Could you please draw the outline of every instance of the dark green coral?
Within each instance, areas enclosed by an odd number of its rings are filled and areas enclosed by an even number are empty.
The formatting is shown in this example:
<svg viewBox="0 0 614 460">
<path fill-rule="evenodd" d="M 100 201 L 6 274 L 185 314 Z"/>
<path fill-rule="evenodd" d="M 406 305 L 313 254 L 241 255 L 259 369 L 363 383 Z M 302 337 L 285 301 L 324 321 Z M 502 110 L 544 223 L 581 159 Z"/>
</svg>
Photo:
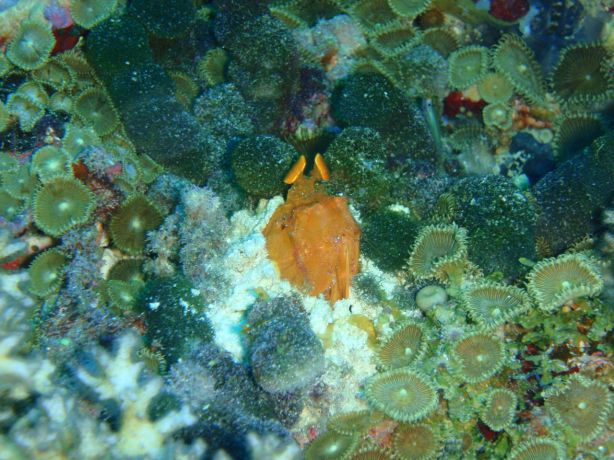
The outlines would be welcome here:
<svg viewBox="0 0 614 460">
<path fill-rule="evenodd" d="M 418 223 L 406 212 L 385 208 L 366 215 L 363 219 L 361 243 L 361 250 L 364 255 L 374 261 L 382 270 L 391 271 L 400 270 L 407 261 L 409 255 L 408 242 L 413 241 L 417 235 Z"/>
<path fill-rule="evenodd" d="M 526 271 L 526 267 L 519 262 L 519 258 L 535 259 L 536 210 L 531 199 L 514 186 L 510 180 L 498 175 L 488 175 L 463 178 L 449 189 L 455 200 L 452 220 L 467 230 L 469 239 L 468 249 L 469 258 L 487 273 L 500 272 L 509 277 L 517 277 Z"/>
<path fill-rule="evenodd" d="M 595 229 L 594 222 L 600 211 L 608 202 L 614 191 L 614 137 L 610 134 L 598 139 L 586 154 L 578 155 L 564 162 L 555 170 L 544 176 L 533 188 L 539 214 L 537 232 L 538 243 L 547 250 L 545 255 L 556 255 Z"/>
<path fill-rule="evenodd" d="M 331 98 L 332 114 L 336 121 L 342 126 L 356 126 L 372 128 L 378 131 L 382 137 L 390 156 L 401 156 L 432 161 L 436 161 L 436 150 L 422 114 L 414 100 L 408 98 L 382 75 L 370 73 L 357 73 L 349 76 L 340 81 L 335 87 Z"/>
<path fill-rule="evenodd" d="M 371 208 L 384 203 L 390 198 L 390 190 L 389 179 L 386 175 L 385 165 L 387 154 L 384 143 L 378 132 L 369 128 L 351 127 L 345 129 L 330 145 L 325 154 L 325 158 L 331 170 L 331 187 L 334 191 L 347 194 L 354 203 Z"/>
<path fill-rule="evenodd" d="M 386 132 L 392 130 L 408 112 L 407 101 L 401 92 L 397 89 L 383 76 L 379 74 L 351 74 L 337 84 L 333 92 L 331 103 L 334 117 L 342 126 L 359 126 L 368 127 Z"/>
<path fill-rule="evenodd" d="M 296 44 L 289 30 L 269 15 L 263 15 L 254 19 L 249 20 L 227 37 L 223 45 L 229 56 L 228 77 L 239 89 L 243 95 L 259 113 L 258 120 L 263 130 L 270 130 L 287 110 L 287 99 L 298 89 L 299 77 L 299 55 Z"/>
<path fill-rule="evenodd" d="M 88 37 L 87 58 L 106 88 L 114 104 L 121 116 L 124 128 L 137 150 L 145 152 L 163 166 L 196 182 L 202 182 L 214 171 L 219 170 L 219 163 L 225 149 L 225 144 L 204 129 L 192 114 L 188 112 L 174 95 L 175 85 L 163 67 L 154 60 L 154 54 L 150 46 L 147 31 L 136 18 L 129 13 L 117 18 L 112 18 L 94 28 Z"/>
<path fill-rule="evenodd" d="M 259 198 L 269 198 L 283 192 L 286 187 L 283 181 L 285 176 L 298 156 L 293 147 L 274 136 L 268 135 L 258 135 L 249 137 L 240 142 L 232 152 L 231 157 L 232 170 L 239 185 L 248 193 Z"/>
<path fill-rule="evenodd" d="M 164 38 L 172 38 L 180 36 L 186 33 L 196 18 L 196 9 L 192 0 L 158 0 L 154 2 L 147 0 L 131 0 L 129 7 L 130 13 L 138 19 L 148 30 L 153 35 Z"/>
<path fill-rule="evenodd" d="M 149 46 L 146 29 L 137 21 L 129 15 L 124 15 L 120 17 L 109 19 L 91 30 L 88 36 L 86 56 L 89 62 L 94 68 L 99 76 L 109 82 L 112 75 L 119 71 L 152 62 L 153 54 Z"/>
</svg>

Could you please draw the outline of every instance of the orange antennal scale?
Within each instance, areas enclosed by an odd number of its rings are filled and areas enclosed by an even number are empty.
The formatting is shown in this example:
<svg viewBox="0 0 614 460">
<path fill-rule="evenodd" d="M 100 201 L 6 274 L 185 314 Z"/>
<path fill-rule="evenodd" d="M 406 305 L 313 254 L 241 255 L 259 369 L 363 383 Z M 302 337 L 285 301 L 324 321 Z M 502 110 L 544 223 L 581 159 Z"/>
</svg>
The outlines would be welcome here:
<svg viewBox="0 0 614 460">
<path fill-rule="evenodd" d="M 324 160 L 323 156 L 319 153 L 317 153 L 315 157 L 314 162 L 316 168 L 320 175 L 321 179 L 326 181 L 330 179 L 330 172 L 328 167 Z"/>
<path fill-rule="evenodd" d="M 289 184 L 293 184 L 303 173 L 305 169 L 306 165 L 306 159 L 304 155 L 301 155 L 300 157 L 292 167 L 289 171 L 284 178 L 284 183 Z"/>
</svg>

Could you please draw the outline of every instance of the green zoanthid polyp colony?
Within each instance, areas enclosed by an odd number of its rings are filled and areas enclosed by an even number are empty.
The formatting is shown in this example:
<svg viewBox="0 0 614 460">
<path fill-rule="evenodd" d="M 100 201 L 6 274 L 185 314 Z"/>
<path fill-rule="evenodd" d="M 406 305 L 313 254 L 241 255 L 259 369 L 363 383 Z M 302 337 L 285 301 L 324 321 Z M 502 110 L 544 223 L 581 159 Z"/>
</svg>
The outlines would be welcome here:
<svg viewBox="0 0 614 460">
<path fill-rule="evenodd" d="M 14 459 L 380 459 L 602 459 L 614 456 L 614 371 L 612 337 L 614 321 L 614 75 L 614 22 L 610 1 L 486 0 L 9 0 L 0 3 L 0 458 Z M 331 175 L 313 186 L 316 207 L 332 196 L 344 197 L 361 230 L 360 271 L 352 281 L 349 297 L 332 304 L 299 289 L 268 256 L 263 228 L 289 192 L 286 175 L 303 154 L 310 172 L 317 153 L 322 154 Z M 326 225 L 297 208 L 292 224 L 301 230 Z M 343 274 L 348 261 L 319 269 Z M 308 255 L 313 241 L 300 241 L 293 246 Z"/>
</svg>

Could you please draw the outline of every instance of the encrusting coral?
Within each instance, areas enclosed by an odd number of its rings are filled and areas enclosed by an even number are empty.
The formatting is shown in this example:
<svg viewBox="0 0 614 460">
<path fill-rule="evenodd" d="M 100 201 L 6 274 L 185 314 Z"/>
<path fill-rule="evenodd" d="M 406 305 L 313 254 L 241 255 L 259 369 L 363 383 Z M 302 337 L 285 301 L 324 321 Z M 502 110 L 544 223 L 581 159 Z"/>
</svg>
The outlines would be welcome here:
<svg viewBox="0 0 614 460">
<path fill-rule="evenodd" d="M 479 383 L 495 375 L 503 366 L 506 360 L 505 347 L 502 341 L 492 336 L 482 333 L 474 333 L 466 336 L 457 341 L 452 347 L 452 356 L 454 364 L 454 372 L 463 380 L 469 383 Z"/>
<path fill-rule="evenodd" d="M 367 59 L 366 68 L 356 70 L 345 78 L 337 82 L 330 99 L 333 119 L 342 127 L 352 127 L 354 132 L 360 127 L 378 131 L 383 141 L 371 148 L 379 150 L 383 148 L 386 153 L 381 157 L 391 159 L 398 155 L 404 158 L 409 154 L 411 158 L 433 162 L 437 161 L 436 149 L 424 114 L 416 99 L 410 99 L 403 89 L 398 87 L 389 78 L 389 72 L 385 69 L 381 69 L 381 63 Z M 426 81 L 426 85 L 439 85 L 444 80 L 440 77 Z M 372 152 L 366 152 L 363 157 L 375 156 Z M 429 58 L 425 57 L 425 67 L 429 67 Z M 397 120 L 406 120 L 409 122 L 399 124 Z M 403 69 L 396 69 L 404 76 Z M 386 98 L 381 98 L 381 94 L 387 94 Z M 413 70 L 413 62 L 409 67 Z M 387 175 L 382 175 L 382 180 Z M 425 54 L 429 54 L 427 49 Z"/>
<path fill-rule="evenodd" d="M 594 225 L 595 218 L 607 204 L 614 190 L 614 177 L 611 173 L 614 167 L 614 156 L 609 154 L 614 146 L 614 137 L 609 133 L 594 141 L 584 154 L 576 155 L 559 165 L 538 181 L 532 191 L 538 210 L 538 224 L 536 228 L 536 237 L 543 240 L 550 248 L 552 252 L 544 254 L 548 256 L 561 253 L 588 234 L 598 231 Z M 569 184 L 578 184 L 573 187 Z"/>
<path fill-rule="evenodd" d="M 117 4 L 117 0 L 70 0 L 70 12 L 75 23 L 87 29 L 91 29 L 108 18 L 113 12 Z"/>
<path fill-rule="evenodd" d="M 174 176 L 163 174 L 153 183 L 149 193 L 149 198 L 157 203 L 164 213 L 176 203 L 175 212 L 167 216 L 159 227 L 147 234 L 147 253 L 157 255 L 152 259 L 146 259 L 146 271 L 161 277 L 169 276 L 181 271 L 193 284 L 206 303 L 214 301 L 218 292 L 226 288 L 228 275 L 219 267 L 219 263 L 225 255 L 228 248 L 228 240 L 229 222 L 224 205 L 219 196 L 207 187 L 198 187 Z"/>
<path fill-rule="evenodd" d="M 58 290 L 64 279 L 64 269 L 68 261 L 66 255 L 60 250 L 54 248 L 48 250 L 37 256 L 28 269 L 30 277 L 30 292 L 40 297 L 45 297 Z"/>
<path fill-rule="evenodd" d="M 202 123 L 207 125 L 215 135 L 227 139 L 231 139 L 241 136 L 247 136 L 253 134 L 254 126 L 250 118 L 250 108 L 241 94 L 235 85 L 230 83 L 226 84 L 219 84 L 208 89 L 200 96 L 195 100 L 193 110 L 195 115 Z"/>
<path fill-rule="evenodd" d="M 489 59 L 488 49 L 480 46 L 470 46 L 454 51 L 449 58 L 449 81 L 451 86 L 458 89 L 465 89 L 483 79 L 486 75 Z"/>
<path fill-rule="evenodd" d="M 285 203 L 278 207 L 263 231 L 269 256 L 276 264 L 282 276 L 298 287 L 304 289 L 314 296 L 323 294 L 333 306 L 337 300 L 348 297 L 352 277 L 358 272 L 360 230 L 349 210 L 346 197 L 329 196 L 318 182 L 328 179 L 328 169 L 322 159 L 316 162 L 310 178 L 302 174 L 306 162 L 304 158 L 291 170 L 286 179 L 293 183 Z"/>
<path fill-rule="evenodd" d="M 205 310 L 200 292 L 194 288 L 193 284 L 181 274 L 168 277 L 155 277 L 150 279 L 139 289 L 137 280 L 137 299 L 128 299 L 131 303 L 136 304 L 136 310 L 143 314 L 143 318 L 147 327 L 145 338 L 146 344 L 160 351 L 167 362 L 174 363 L 189 350 L 190 345 L 195 341 L 209 342 L 212 337 L 212 329 L 209 321 L 205 314 Z"/>
<path fill-rule="evenodd" d="M 260 299 L 252 306 L 247 316 L 247 324 L 251 367 L 256 382 L 268 393 L 286 393 L 311 388 L 324 371 L 324 350 L 320 341 L 310 328 L 308 318 L 299 299 L 280 297 L 266 300 Z"/>
<path fill-rule="evenodd" d="M 95 206 L 95 197 L 88 187 L 73 177 L 56 177 L 46 182 L 34 192 L 33 205 L 34 220 L 37 226 L 46 233 L 53 236 L 59 236 L 77 225 L 83 224 L 89 220 Z"/>
<path fill-rule="evenodd" d="M 566 380 L 560 388 L 552 388 L 545 394 L 545 406 L 568 436 L 576 437 L 581 442 L 589 442 L 598 436 L 606 425 L 614 404 L 614 398 L 611 392 L 604 383 L 592 380 L 579 374 L 574 374 Z"/>
<path fill-rule="evenodd" d="M 176 38 L 182 36 L 195 21 L 196 12 L 196 8 L 193 2 L 189 0 L 160 0 L 154 3 L 144 0 L 136 0 L 130 4 L 128 9 L 130 13 L 136 17 L 140 22 L 144 24 L 150 33 L 155 36 L 167 39 Z"/>
<path fill-rule="evenodd" d="M 579 298 L 597 295 L 603 287 L 603 279 L 589 259 L 580 254 L 565 254 L 555 258 L 545 259 L 536 264 L 528 275 L 528 290 L 536 302 L 538 307 L 545 312 L 553 312 L 565 304 Z"/>
<path fill-rule="evenodd" d="M 269 15 L 260 15 L 241 22 L 241 26 L 236 29 L 224 39 L 224 47 L 233 57 L 228 66 L 228 77 L 241 91 L 244 96 L 258 112 L 260 125 L 266 132 L 287 110 L 284 101 L 298 87 L 300 74 L 298 49 L 289 30 Z M 262 65 L 263 59 L 267 62 L 267 66 Z"/>
<path fill-rule="evenodd" d="M 394 435 L 394 445 L 397 456 L 402 460 L 427 460 L 436 458 L 441 446 L 438 437 L 430 426 L 426 424 L 421 424 L 411 425 L 401 424 L 396 429 Z"/>
<path fill-rule="evenodd" d="M 513 421 L 515 416 L 518 399 L 514 392 L 507 389 L 497 388 L 489 392 L 485 402 L 484 407 L 480 415 L 481 419 L 493 430 L 500 431 L 508 427 Z"/>
<path fill-rule="evenodd" d="M 570 45 L 562 51 L 557 64 L 551 75 L 552 87 L 557 97 L 566 104 L 591 103 L 601 102 L 610 98 L 614 89 L 614 78 L 610 69 L 611 59 L 607 50 L 599 43 L 583 44 Z"/>
<path fill-rule="evenodd" d="M 371 209 L 383 204 L 389 199 L 390 191 L 390 186 L 387 182 L 385 167 L 386 152 L 385 141 L 379 133 L 372 128 L 349 127 L 336 137 L 328 147 L 326 151 L 326 157 L 331 169 L 330 186 L 334 192 L 346 194 L 355 205 Z"/>
<path fill-rule="evenodd" d="M 423 326 L 413 322 L 408 322 L 399 326 L 380 346 L 378 350 L 378 362 L 386 369 L 394 369 L 412 365 L 424 355 L 427 349 L 429 338 Z"/>
<path fill-rule="evenodd" d="M 257 197 L 269 198 L 281 193 L 284 189 L 283 178 L 285 173 L 291 166 L 296 157 L 296 152 L 291 145 L 274 136 L 268 135 L 259 135 L 245 138 L 234 147 L 231 156 L 232 169 L 237 182 L 246 192 Z"/>
<path fill-rule="evenodd" d="M 29 20 L 21 23 L 17 33 L 9 44 L 6 53 L 9 60 L 17 66 L 25 70 L 33 70 L 45 64 L 55 44 L 55 39 L 50 27 L 45 23 Z"/>
<path fill-rule="evenodd" d="M 111 235 L 116 246 L 127 253 L 133 255 L 137 255 L 143 252 L 145 248 L 145 241 L 146 233 L 158 227 L 162 222 L 162 215 L 158 208 L 144 195 L 137 194 L 128 198 L 122 205 L 113 215 L 110 225 Z"/>
<path fill-rule="evenodd" d="M 380 269 L 393 272 L 402 269 L 407 259 L 407 242 L 415 239 L 420 223 L 409 213 L 403 210 L 384 208 L 362 216 L 362 238 L 361 250 L 362 254 L 375 262 Z M 385 245 L 379 244 L 383 239 L 389 243 Z"/>
<path fill-rule="evenodd" d="M 492 57 L 494 66 L 496 70 L 508 78 L 508 79 L 520 93 L 535 101 L 542 101 L 545 95 L 545 86 L 540 68 L 531 49 L 526 44 L 518 35 L 506 34 L 499 41 L 495 49 Z"/>
<path fill-rule="evenodd" d="M 527 271 L 527 267 L 518 262 L 520 257 L 535 259 L 535 241 L 537 213 L 534 201 L 520 192 L 511 180 L 500 175 L 489 174 L 485 175 L 470 175 L 459 180 L 447 190 L 453 198 L 454 205 L 451 210 L 450 219 L 458 225 L 466 229 L 468 235 L 467 242 L 468 258 L 488 274 L 498 272 L 510 277 L 517 277 Z"/>
<path fill-rule="evenodd" d="M 510 460 L 528 460 L 543 459 L 564 460 L 566 455 L 564 446 L 554 439 L 548 438 L 537 438 L 537 439 L 526 441 L 515 446 L 512 450 L 507 458 Z"/>
<path fill-rule="evenodd" d="M 374 375 L 365 383 L 365 392 L 367 399 L 371 405 L 395 420 L 409 423 L 421 420 L 435 410 L 438 403 L 438 397 L 435 383 L 425 376 L 411 368 L 401 368 Z"/>
<path fill-rule="evenodd" d="M 518 315 L 528 310 L 530 306 L 530 299 L 526 292 L 521 289 L 514 286 L 508 286 L 486 281 L 478 281 L 463 289 L 462 293 L 462 297 L 464 305 L 473 320 L 477 322 L 479 326 L 485 330 L 493 329 L 499 326 Z"/>
<path fill-rule="evenodd" d="M 465 230 L 452 223 L 451 225 L 431 225 L 423 228 L 420 232 L 415 241 L 409 257 L 408 266 L 409 271 L 416 279 L 421 280 L 433 278 L 446 278 L 446 266 L 452 266 L 458 262 L 462 264 L 466 261 L 467 253 L 467 234 Z"/>
</svg>

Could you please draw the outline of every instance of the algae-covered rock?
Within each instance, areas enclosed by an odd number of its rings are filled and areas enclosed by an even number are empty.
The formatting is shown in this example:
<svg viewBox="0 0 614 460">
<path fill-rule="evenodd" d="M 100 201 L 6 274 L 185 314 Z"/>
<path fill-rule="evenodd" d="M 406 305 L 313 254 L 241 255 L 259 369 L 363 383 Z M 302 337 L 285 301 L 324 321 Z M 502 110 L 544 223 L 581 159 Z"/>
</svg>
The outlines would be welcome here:
<svg viewBox="0 0 614 460">
<path fill-rule="evenodd" d="M 163 278 L 154 278 L 148 281 L 140 295 L 137 308 L 144 313 L 147 329 L 145 337 L 147 343 L 159 349 L 169 363 L 174 363 L 188 351 L 189 344 L 196 340 L 204 342 L 210 341 L 213 336 L 211 326 L 204 312 L 204 303 L 200 294 L 185 277 L 178 275 L 173 277 Z"/>
</svg>

